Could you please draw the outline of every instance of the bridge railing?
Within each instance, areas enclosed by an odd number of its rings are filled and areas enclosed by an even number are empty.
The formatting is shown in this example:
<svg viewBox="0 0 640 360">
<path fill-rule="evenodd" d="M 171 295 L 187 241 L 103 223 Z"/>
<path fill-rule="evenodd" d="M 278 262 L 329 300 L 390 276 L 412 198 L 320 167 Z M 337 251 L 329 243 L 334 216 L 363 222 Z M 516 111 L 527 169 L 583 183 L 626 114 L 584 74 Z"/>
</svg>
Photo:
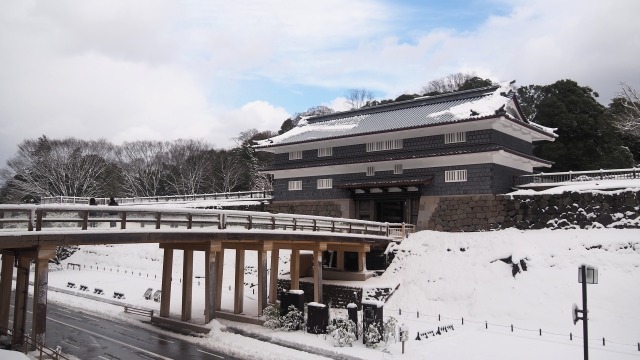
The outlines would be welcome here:
<svg viewBox="0 0 640 360">
<path fill-rule="evenodd" d="M 153 207 L 133 206 L 46 205 L 0 205 L 0 231 L 30 231 L 91 230 L 100 231 L 150 228 L 155 229 L 199 229 L 217 231 L 245 229 L 246 230 L 303 231 L 362 234 L 389 237 L 396 234 L 390 224 L 370 221 L 294 214 L 275 214 L 263 212 L 203 209 L 173 209 Z"/>
<path fill-rule="evenodd" d="M 602 180 L 613 180 L 636 179 L 640 179 L 640 168 L 630 168 L 628 169 L 615 169 L 605 170 L 581 171 L 558 172 L 552 173 L 542 173 L 518 176 L 514 177 L 514 187 L 525 186 L 547 185 L 551 184 L 570 182 L 578 182 Z"/>
<path fill-rule="evenodd" d="M 183 202 L 213 200 L 253 199 L 272 199 L 272 191 L 266 190 L 258 191 L 246 191 L 202 194 L 180 195 L 140 197 L 115 198 L 119 205 L 129 204 L 152 203 Z M 51 197 L 45 197 L 41 198 L 41 204 L 89 204 L 89 197 L 55 196 Z M 95 198 L 98 205 L 107 205 L 111 198 Z"/>
</svg>

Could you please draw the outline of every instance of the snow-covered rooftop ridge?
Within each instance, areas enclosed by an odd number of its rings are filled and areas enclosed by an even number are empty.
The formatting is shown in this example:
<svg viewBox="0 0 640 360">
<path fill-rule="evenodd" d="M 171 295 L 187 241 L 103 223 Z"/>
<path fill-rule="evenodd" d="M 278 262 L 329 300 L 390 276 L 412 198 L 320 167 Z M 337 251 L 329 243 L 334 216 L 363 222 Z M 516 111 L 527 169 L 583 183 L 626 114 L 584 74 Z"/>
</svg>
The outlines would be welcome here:
<svg viewBox="0 0 640 360">
<path fill-rule="evenodd" d="M 506 95 L 515 92 L 515 87 L 510 83 L 501 83 L 500 85 L 492 94 L 470 102 L 466 102 L 449 108 L 445 110 L 427 115 L 428 118 L 436 118 L 445 115 L 450 115 L 456 120 L 472 118 L 479 118 L 494 115 L 500 109 L 504 109 L 506 112 L 506 107 L 511 100 L 511 96 Z"/>
<path fill-rule="evenodd" d="M 366 134 L 450 123 L 464 120 L 503 116 L 517 122 L 529 125 L 530 123 L 522 114 L 514 98 L 516 89 L 511 82 L 489 87 L 420 98 L 343 112 L 323 115 L 303 119 L 294 128 L 283 134 L 257 142 L 257 147 L 266 147 L 341 137 L 362 135 Z M 554 130 L 535 124 L 530 125 L 536 129 L 555 137 Z"/>
</svg>

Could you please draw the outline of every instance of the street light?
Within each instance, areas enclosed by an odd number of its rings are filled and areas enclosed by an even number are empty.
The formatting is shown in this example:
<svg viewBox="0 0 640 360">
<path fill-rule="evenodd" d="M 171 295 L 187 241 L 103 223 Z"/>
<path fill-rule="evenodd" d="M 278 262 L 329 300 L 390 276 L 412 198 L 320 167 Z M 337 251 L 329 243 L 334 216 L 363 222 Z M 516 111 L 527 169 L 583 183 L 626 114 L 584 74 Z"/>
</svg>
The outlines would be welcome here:
<svg viewBox="0 0 640 360">
<path fill-rule="evenodd" d="M 598 272 L 597 268 L 592 267 L 585 265 L 581 265 L 578 270 L 578 282 L 582 284 L 582 303 L 583 307 L 582 310 L 578 309 L 577 305 L 574 303 L 572 311 L 574 326 L 578 320 L 583 320 L 583 338 L 584 356 L 584 360 L 588 360 L 588 324 L 587 293 L 587 284 L 598 284 Z"/>
</svg>

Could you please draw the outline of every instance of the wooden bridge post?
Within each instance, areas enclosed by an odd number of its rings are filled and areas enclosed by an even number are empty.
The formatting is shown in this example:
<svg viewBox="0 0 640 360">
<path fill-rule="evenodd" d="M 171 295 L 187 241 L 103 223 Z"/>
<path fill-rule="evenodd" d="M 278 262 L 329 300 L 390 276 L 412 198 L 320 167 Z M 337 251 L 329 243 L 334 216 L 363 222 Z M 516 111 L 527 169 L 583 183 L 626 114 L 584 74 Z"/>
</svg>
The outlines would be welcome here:
<svg viewBox="0 0 640 360">
<path fill-rule="evenodd" d="M 291 253 L 290 266 L 290 271 L 291 283 L 290 290 L 299 290 L 299 276 L 300 274 L 299 269 L 300 249 L 292 249 Z"/>
<path fill-rule="evenodd" d="M 164 248 L 163 267 L 162 278 L 161 293 L 160 316 L 161 317 L 169 318 L 170 313 L 171 285 L 172 279 L 173 253 L 173 249 L 169 248 Z"/>
<path fill-rule="evenodd" d="M 245 249 L 236 249 L 235 278 L 234 301 L 234 313 L 239 314 L 243 312 L 244 283 Z"/>
<path fill-rule="evenodd" d="M 272 248 L 271 255 L 270 279 L 269 290 L 269 304 L 275 304 L 277 300 L 277 287 L 279 260 L 279 248 Z"/>
<path fill-rule="evenodd" d="M 183 264 L 182 295 L 182 315 L 181 317 L 182 321 L 187 321 L 191 320 L 192 310 L 192 299 L 193 269 L 193 250 L 189 250 L 185 249 L 184 252 Z"/>
<path fill-rule="evenodd" d="M 40 247 L 37 251 L 35 262 L 35 270 L 32 318 L 32 338 L 36 344 L 45 344 L 46 327 L 47 305 L 48 279 L 48 268 L 49 260 L 55 256 L 56 252 L 56 247 Z M 35 350 L 35 344 L 32 344 L 32 350 Z"/>
<path fill-rule="evenodd" d="M 223 251 L 220 242 L 212 242 L 205 253 L 205 323 L 208 323 L 215 318 L 215 310 L 217 297 L 217 292 L 221 290 L 217 287 L 219 274 L 217 274 L 218 266 L 217 261 L 219 258 L 218 253 Z"/>
<path fill-rule="evenodd" d="M 314 250 L 313 254 L 314 262 L 314 302 L 323 303 L 322 288 L 322 270 L 323 266 L 322 262 L 323 258 L 323 251 L 319 250 Z"/>
<path fill-rule="evenodd" d="M 267 306 L 267 248 L 268 244 L 258 251 L 258 310 L 258 315 L 261 316 L 265 307 Z"/>
<path fill-rule="evenodd" d="M 336 253 L 337 253 L 336 268 L 337 270 L 344 271 L 345 269 L 345 254 L 344 250 L 337 250 Z"/>
<path fill-rule="evenodd" d="M 358 270 L 359 272 L 363 272 L 367 270 L 366 265 L 366 254 L 368 254 L 364 251 L 358 251 Z"/>
<path fill-rule="evenodd" d="M 14 307 L 13 330 L 13 336 L 12 345 L 19 345 L 23 343 L 26 327 L 27 305 L 29 278 L 29 276 L 31 257 L 19 254 L 18 257 L 18 262 L 16 286 Z"/>
<path fill-rule="evenodd" d="M 11 297 L 12 282 L 15 257 L 6 253 L 2 255 L 2 271 L 0 279 L 0 334 L 7 335 L 7 330 L 9 327 L 9 321 Z"/>
<path fill-rule="evenodd" d="M 223 284 L 224 262 L 224 255 L 225 251 L 223 247 L 220 251 L 216 253 L 216 261 L 217 271 L 216 288 L 215 309 L 216 311 L 221 310 L 222 290 Z"/>
</svg>

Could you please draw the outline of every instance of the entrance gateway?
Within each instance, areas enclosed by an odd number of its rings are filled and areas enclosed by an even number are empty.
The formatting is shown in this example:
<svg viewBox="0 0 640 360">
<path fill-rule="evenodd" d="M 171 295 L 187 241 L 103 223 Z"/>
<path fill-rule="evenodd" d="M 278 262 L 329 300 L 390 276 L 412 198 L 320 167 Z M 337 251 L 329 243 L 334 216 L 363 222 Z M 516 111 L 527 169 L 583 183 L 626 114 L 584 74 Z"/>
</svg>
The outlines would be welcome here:
<svg viewBox="0 0 640 360">
<path fill-rule="evenodd" d="M 431 184 L 433 177 L 425 177 L 425 178 L 394 180 L 381 180 L 369 182 L 363 182 L 343 183 L 336 186 L 337 188 L 346 189 L 352 191 L 352 196 L 355 206 L 355 215 L 356 219 L 391 223 L 403 223 L 417 225 L 420 198 L 423 188 Z"/>
</svg>

